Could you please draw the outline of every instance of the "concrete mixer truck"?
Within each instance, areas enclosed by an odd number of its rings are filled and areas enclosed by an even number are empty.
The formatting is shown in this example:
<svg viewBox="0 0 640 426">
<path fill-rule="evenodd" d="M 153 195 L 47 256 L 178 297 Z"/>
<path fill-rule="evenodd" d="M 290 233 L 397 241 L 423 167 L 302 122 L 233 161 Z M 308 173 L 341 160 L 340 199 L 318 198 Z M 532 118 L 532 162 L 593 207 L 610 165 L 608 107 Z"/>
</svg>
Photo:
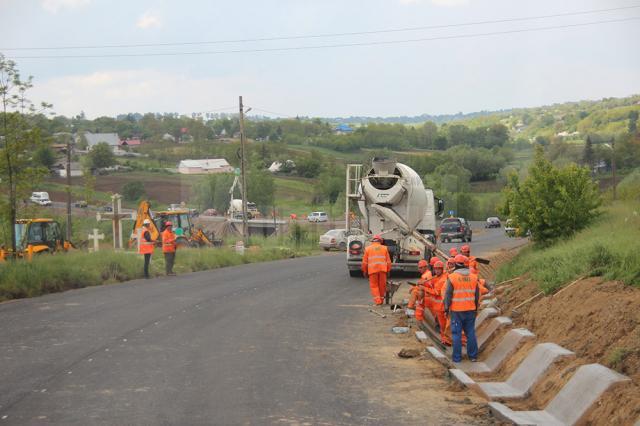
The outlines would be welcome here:
<svg viewBox="0 0 640 426">
<path fill-rule="evenodd" d="M 346 224 L 348 235 L 351 227 L 358 226 L 364 231 L 364 235 L 353 234 L 348 237 L 347 252 L 347 266 L 351 276 L 361 276 L 361 262 L 364 250 L 374 235 L 379 234 L 388 248 L 392 261 L 392 272 L 417 272 L 417 263 L 422 259 L 428 259 L 437 251 L 435 234 L 436 222 L 436 215 L 442 213 L 444 203 L 434 197 L 431 189 L 425 189 L 421 178 L 413 169 L 404 164 L 387 159 L 375 158 L 372 162 L 372 166 L 363 174 L 363 165 L 347 164 L 346 185 Z M 359 213 L 354 215 L 354 209 Z"/>
</svg>

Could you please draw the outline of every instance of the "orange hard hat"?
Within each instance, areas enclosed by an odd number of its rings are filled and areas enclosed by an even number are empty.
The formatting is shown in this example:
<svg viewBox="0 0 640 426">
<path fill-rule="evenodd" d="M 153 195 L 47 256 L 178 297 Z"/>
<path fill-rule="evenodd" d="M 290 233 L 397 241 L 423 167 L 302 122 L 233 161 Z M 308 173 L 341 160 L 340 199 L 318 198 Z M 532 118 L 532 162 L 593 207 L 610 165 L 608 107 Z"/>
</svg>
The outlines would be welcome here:
<svg viewBox="0 0 640 426">
<path fill-rule="evenodd" d="M 423 268 L 428 266 L 428 264 L 426 260 L 422 259 L 418 262 L 418 268 Z"/>
<path fill-rule="evenodd" d="M 439 258 L 435 256 L 433 257 L 431 257 L 430 262 L 429 262 L 432 267 L 438 260 L 439 262 Z"/>
<path fill-rule="evenodd" d="M 451 257 L 455 257 L 458 253 L 457 249 L 454 247 L 453 247 L 449 250 L 449 254 Z"/>
<path fill-rule="evenodd" d="M 433 264 L 434 269 L 443 269 L 444 267 L 443 262 L 439 260 L 437 261 L 436 261 L 434 265 Z"/>
<path fill-rule="evenodd" d="M 463 255 L 460 254 L 455 256 L 454 261 L 457 264 L 463 265 L 468 264 L 469 261 L 467 257 Z"/>
<path fill-rule="evenodd" d="M 171 221 L 167 221 L 165 224 L 166 227 L 172 226 L 172 222 Z"/>
<path fill-rule="evenodd" d="M 465 244 L 461 248 L 461 253 L 465 254 L 469 254 L 470 252 L 470 246 Z"/>
<path fill-rule="evenodd" d="M 381 242 L 383 241 L 382 237 L 378 234 L 377 234 L 373 236 L 372 241 L 377 241 Z"/>
</svg>

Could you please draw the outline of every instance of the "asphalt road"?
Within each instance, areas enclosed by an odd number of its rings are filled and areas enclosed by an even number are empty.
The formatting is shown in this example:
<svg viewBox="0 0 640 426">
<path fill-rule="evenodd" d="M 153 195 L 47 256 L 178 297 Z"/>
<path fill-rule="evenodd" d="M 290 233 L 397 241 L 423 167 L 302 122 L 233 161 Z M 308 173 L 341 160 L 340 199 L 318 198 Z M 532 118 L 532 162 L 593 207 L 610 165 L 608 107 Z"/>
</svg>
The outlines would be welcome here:
<svg viewBox="0 0 640 426">
<path fill-rule="evenodd" d="M 366 280 L 349 278 L 342 253 L 235 267 L 212 271 L 70 291 L 64 293 L 0 304 L 0 424 L 132 424 L 139 425 L 162 424 L 400 424 L 411 423 L 405 415 L 368 398 L 367 388 L 385 385 L 385 375 L 349 351 L 349 342 L 373 316 L 365 308 L 370 301 Z M 472 244 L 475 255 L 514 243 L 496 230 L 476 235 Z"/>
</svg>

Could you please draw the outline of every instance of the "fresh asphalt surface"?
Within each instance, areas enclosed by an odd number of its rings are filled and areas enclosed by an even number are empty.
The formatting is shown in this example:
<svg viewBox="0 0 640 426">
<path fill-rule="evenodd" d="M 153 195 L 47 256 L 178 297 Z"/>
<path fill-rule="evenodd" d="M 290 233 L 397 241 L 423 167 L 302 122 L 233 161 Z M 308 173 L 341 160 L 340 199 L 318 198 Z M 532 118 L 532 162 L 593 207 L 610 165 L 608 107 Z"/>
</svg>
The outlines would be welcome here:
<svg viewBox="0 0 640 426">
<path fill-rule="evenodd" d="M 357 375 L 341 374 L 345 367 L 359 362 L 346 352 L 323 356 L 321 350 L 358 332 L 350 329 L 350 323 L 369 315 L 366 309 L 338 309 L 338 305 L 371 303 L 365 279 L 348 278 L 343 253 L 335 254 L 226 268 L 212 271 L 70 291 L 64 293 L 0 304 L 0 321 L 3 331 L 0 337 L 0 424 L 138 424 L 294 424 L 304 422 L 334 424 L 388 424 L 394 408 L 370 404 Z M 504 238 L 502 229 L 479 233 L 472 244 L 474 254 L 481 255 L 501 247 L 517 245 L 523 242 Z"/>
</svg>

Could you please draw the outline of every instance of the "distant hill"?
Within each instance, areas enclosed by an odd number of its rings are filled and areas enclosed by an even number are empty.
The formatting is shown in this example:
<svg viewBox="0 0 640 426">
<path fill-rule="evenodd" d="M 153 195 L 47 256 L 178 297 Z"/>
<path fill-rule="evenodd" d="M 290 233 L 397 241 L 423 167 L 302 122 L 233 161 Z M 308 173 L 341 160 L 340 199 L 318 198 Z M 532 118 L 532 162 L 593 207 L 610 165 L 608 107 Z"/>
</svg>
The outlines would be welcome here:
<svg viewBox="0 0 640 426">
<path fill-rule="evenodd" d="M 343 117 L 322 118 L 322 120 L 332 123 L 339 124 L 355 124 L 378 123 L 420 124 L 429 121 L 439 124 L 455 121 L 463 120 L 492 115 L 508 113 L 512 110 L 499 110 L 497 111 L 484 111 L 468 113 L 447 114 L 437 115 L 424 114 L 416 116 L 402 116 L 380 117 L 355 116 Z"/>
</svg>

